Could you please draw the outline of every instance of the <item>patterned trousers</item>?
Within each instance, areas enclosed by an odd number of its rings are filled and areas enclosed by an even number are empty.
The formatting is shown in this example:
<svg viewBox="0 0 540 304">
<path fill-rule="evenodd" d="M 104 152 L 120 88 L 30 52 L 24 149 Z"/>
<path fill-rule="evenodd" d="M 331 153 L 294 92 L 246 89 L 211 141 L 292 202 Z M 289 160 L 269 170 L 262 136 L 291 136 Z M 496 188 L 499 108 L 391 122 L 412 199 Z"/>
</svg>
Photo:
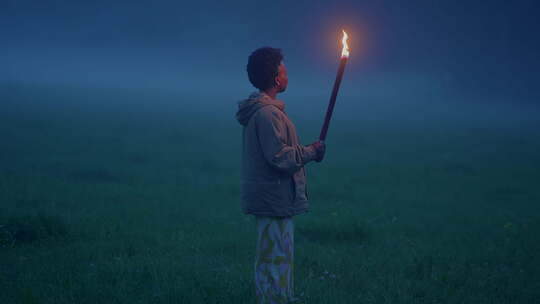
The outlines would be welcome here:
<svg viewBox="0 0 540 304">
<path fill-rule="evenodd" d="M 258 235 L 255 265 L 255 281 L 257 304 L 275 304 L 288 303 L 294 300 L 293 295 L 294 284 L 293 283 L 293 272 L 294 266 L 293 262 L 294 246 L 294 226 L 292 217 L 283 218 L 255 216 Z"/>
</svg>

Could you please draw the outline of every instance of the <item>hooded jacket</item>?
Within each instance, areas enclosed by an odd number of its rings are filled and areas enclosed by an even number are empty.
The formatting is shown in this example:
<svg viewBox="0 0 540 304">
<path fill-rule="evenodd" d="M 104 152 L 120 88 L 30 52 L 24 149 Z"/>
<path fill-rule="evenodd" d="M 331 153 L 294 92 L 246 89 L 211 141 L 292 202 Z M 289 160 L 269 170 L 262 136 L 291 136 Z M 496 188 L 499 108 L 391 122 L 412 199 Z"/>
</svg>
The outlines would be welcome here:
<svg viewBox="0 0 540 304">
<path fill-rule="evenodd" d="M 244 213 L 263 216 L 288 217 L 307 212 L 309 207 L 308 200 L 305 165 L 316 158 L 316 152 L 314 147 L 301 145 L 294 125 L 285 112 L 285 105 L 283 101 L 273 99 L 263 92 L 254 92 L 246 99 L 238 102 L 237 120 L 243 127 L 242 162 L 241 189 L 241 206 Z"/>
</svg>

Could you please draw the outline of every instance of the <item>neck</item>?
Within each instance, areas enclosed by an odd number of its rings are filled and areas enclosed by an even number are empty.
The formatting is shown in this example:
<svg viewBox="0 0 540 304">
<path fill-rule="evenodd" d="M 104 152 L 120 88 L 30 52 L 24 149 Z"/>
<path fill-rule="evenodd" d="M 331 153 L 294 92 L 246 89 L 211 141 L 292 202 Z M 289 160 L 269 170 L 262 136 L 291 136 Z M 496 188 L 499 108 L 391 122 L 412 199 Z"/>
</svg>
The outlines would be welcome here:
<svg viewBox="0 0 540 304">
<path fill-rule="evenodd" d="M 273 99 L 276 99 L 277 94 L 278 92 L 277 93 L 277 88 L 274 87 L 263 91 L 260 91 L 266 93 L 267 95 Z"/>
</svg>

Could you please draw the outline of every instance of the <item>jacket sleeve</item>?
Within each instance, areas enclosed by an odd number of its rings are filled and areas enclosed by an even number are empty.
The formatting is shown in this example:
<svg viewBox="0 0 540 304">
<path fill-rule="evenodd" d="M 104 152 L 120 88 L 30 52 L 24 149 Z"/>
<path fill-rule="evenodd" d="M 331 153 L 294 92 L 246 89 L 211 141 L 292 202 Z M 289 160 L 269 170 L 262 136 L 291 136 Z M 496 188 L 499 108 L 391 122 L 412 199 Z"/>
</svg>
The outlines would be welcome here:
<svg viewBox="0 0 540 304">
<path fill-rule="evenodd" d="M 316 152 L 313 146 L 291 145 L 287 145 L 286 136 L 287 138 L 287 131 L 285 123 L 277 112 L 273 110 L 268 110 L 272 107 L 265 107 L 268 109 L 261 109 L 256 117 L 257 132 L 262 151 L 266 160 L 270 165 L 278 170 L 293 174 L 307 163 L 316 158 Z"/>
</svg>

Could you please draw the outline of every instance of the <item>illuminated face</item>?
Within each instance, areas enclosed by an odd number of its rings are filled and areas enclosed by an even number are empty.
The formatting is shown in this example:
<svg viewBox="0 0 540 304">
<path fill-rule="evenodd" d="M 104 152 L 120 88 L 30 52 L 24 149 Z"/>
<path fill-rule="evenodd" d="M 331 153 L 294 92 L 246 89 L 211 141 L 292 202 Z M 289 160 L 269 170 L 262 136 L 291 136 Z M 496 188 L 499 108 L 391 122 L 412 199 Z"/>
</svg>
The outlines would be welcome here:
<svg viewBox="0 0 540 304">
<path fill-rule="evenodd" d="M 283 92 L 287 89 L 288 81 L 287 70 L 283 62 L 281 62 L 278 68 L 278 75 L 275 79 L 275 82 L 279 93 Z"/>
</svg>

